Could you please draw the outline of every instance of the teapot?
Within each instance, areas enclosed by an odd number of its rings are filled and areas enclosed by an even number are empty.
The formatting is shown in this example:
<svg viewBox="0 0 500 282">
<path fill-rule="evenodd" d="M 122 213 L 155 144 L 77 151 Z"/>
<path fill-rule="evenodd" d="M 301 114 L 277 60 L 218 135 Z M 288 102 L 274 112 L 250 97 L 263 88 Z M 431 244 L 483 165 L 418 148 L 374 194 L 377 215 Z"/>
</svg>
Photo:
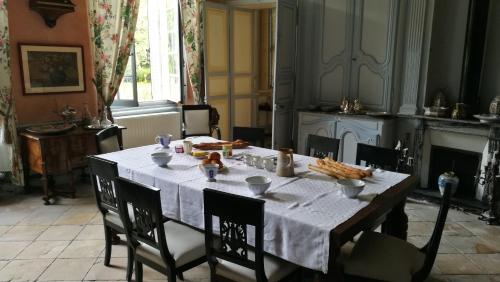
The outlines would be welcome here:
<svg viewBox="0 0 500 282">
<path fill-rule="evenodd" d="M 294 176 L 294 168 L 293 153 L 293 149 L 287 148 L 281 148 L 278 152 L 277 160 L 276 173 L 278 176 L 285 177 L 290 177 Z"/>
</svg>

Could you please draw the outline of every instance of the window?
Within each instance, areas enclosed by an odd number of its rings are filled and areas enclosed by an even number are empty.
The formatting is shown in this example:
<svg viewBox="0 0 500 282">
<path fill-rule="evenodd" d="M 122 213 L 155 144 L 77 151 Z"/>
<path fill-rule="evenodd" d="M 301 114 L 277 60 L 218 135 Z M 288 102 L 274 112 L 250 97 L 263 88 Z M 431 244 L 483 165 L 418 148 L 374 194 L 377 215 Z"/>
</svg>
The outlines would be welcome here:
<svg viewBox="0 0 500 282">
<path fill-rule="evenodd" d="M 137 106 L 158 103 L 177 102 L 181 100 L 181 57 L 178 0 L 141 0 L 135 35 L 135 42 L 132 48 L 128 64 L 113 106 Z"/>
</svg>

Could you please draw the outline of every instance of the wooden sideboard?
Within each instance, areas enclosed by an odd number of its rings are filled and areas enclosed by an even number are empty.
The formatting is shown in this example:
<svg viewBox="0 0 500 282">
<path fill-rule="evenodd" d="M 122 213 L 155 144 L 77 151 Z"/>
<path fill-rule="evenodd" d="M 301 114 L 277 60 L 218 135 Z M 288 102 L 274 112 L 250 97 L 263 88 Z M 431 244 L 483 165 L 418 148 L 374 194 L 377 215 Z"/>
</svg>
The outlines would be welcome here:
<svg viewBox="0 0 500 282">
<path fill-rule="evenodd" d="M 97 154 L 95 135 L 99 130 L 91 130 L 78 127 L 68 132 L 54 135 L 46 135 L 27 132 L 23 132 L 20 134 L 22 138 L 24 167 L 30 169 L 25 169 L 26 173 L 26 185 L 29 186 L 29 175 L 30 171 L 41 175 L 45 204 L 51 204 L 56 193 L 54 185 L 53 177 L 57 175 L 65 175 L 69 176 L 69 190 L 65 191 L 73 198 L 75 195 L 75 190 L 73 186 L 73 178 L 72 173 L 74 169 L 85 168 L 87 165 L 86 156 Z M 121 133 L 118 140 L 121 142 Z M 123 130 L 124 126 L 119 128 Z"/>
</svg>

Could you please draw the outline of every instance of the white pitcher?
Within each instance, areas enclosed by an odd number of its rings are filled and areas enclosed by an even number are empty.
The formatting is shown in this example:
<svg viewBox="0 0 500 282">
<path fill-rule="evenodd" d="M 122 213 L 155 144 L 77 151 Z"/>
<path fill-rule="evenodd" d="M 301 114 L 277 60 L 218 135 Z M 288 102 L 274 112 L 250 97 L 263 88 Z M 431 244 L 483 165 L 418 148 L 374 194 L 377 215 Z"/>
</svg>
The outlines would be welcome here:
<svg viewBox="0 0 500 282">
<path fill-rule="evenodd" d="M 293 149 L 287 148 L 282 148 L 278 150 L 277 162 L 276 173 L 278 176 L 285 177 L 290 177 L 294 176 L 294 168 L 293 153 Z"/>
</svg>

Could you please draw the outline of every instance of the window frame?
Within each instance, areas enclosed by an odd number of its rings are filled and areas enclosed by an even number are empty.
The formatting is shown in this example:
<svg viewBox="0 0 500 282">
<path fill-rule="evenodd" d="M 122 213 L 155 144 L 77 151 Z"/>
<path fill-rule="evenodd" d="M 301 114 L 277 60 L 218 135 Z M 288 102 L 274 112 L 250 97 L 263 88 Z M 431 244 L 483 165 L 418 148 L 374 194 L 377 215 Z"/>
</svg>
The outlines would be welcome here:
<svg viewBox="0 0 500 282">
<path fill-rule="evenodd" d="M 145 107 L 149 108 L 152 107 L 166 107 L 164 106 L 172 107 L 177 105 L 176 101 L 165 100 L 141 102 L 138 101 L 137 74 L 137 65 L 135 47 L 135 40 L 131 45 L 131 49 L 129 57 L 129 63 L 132 63 L 131 68 L 132 73 L 133 95 L 133 99 L 117 99 L 119 94 L 118 92 L 111 107 L 114 109 L 138 108 Z M 184 103 L 187 85 L 185 83 L 185 68 L 184 55 L 183 36 L 181 14 L 181 9 L 178 1 L 177 0 L 178 26 L 179 48 L 179 74 L 181 103 Z"/>
</svg>

